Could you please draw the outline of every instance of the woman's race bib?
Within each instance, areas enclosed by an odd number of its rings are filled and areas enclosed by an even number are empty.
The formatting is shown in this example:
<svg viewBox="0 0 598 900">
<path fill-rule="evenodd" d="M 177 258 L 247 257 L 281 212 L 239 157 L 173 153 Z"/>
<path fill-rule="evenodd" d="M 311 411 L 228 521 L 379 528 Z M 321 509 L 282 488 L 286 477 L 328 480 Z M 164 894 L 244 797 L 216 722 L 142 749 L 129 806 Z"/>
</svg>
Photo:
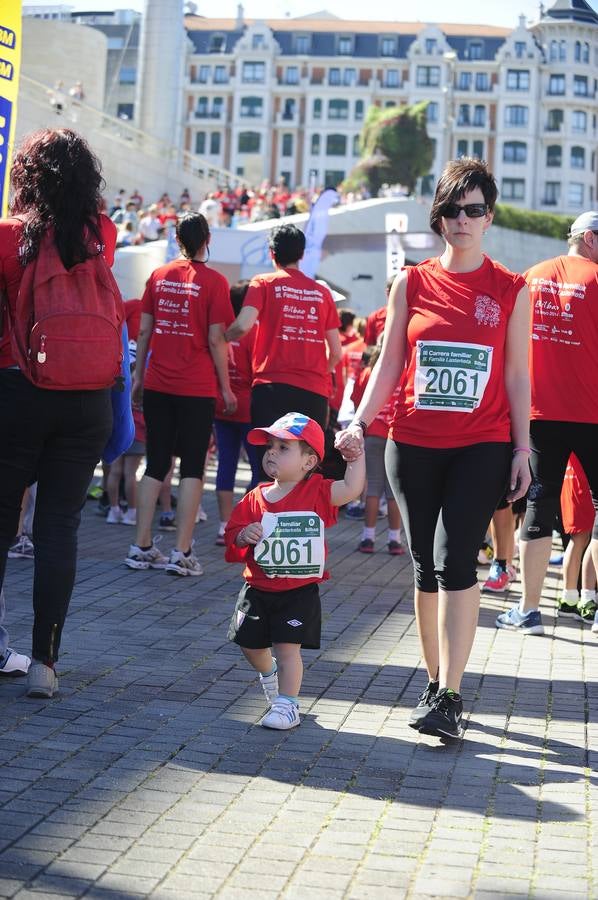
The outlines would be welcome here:
<svg viewBox="0 0 598 900">
<path fill-rule="evenodd" d="M 274 514 L 265 512 L 262 521 L 265 536 L 254 546 L 254 560 L 268 577 L 303 578 L 322 578 L 325 560 L 324 525 L 320 517 L 313 511 L 294 511 Z"/>
<path fill-rule="evenodd" d="M 492 364 L 493 348 L 485 345 L 443 341 L 417 341 L 416 369 L 414 383 L 415 409 L 450 411 L 470 413 L 480 406 L 490 377 Z"/>
</svg>

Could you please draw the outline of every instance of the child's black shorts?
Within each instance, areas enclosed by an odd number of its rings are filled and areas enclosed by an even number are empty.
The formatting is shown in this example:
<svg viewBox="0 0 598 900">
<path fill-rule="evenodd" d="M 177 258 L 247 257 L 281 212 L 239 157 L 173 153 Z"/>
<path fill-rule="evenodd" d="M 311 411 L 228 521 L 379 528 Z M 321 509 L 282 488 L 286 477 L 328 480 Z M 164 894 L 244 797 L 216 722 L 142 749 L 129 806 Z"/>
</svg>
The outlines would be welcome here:
<svg viewBox="0 0 598 900">
<path fill-rule="evenodd" d="M 312 583 L 291 590 L 275 592 L 264 591 L 245 583 L 239 594 L 229 627 L 228 638 L 243 647 L 250 649 L 259 649 L 269 647 L 274 643 L 294 643 L 308 649 L 319 649 L 321 634 L 321 607 L 318 584 Z"/>
</svg>

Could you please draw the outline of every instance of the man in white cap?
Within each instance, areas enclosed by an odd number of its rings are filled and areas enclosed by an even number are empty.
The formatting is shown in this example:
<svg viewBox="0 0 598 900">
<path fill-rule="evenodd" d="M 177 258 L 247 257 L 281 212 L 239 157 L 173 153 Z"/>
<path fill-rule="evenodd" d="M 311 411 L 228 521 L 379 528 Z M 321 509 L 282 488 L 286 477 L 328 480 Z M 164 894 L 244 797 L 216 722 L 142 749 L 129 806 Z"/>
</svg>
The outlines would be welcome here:
<svg viewBox="0 0 598 900">
<path fill-rule="evenodd" d="M 541 594 L 551 551 L 552 533 L 559 504 L 565 470 L 570 453 L 575 453 L 587 475 L 596 510 L 598 506 L 598 210 L 580 214 L 571 226 L 568 253 L 535 265 L 525 273 L 532 307 L 532 327 L 530 353 L 531 393 L 530 461 L 533 475 L 521 537 L 522 598 L 519 605 L 497 616 L 496 627 L 515 629 L 527 634 L 542 634 L 544 630 L 539 609 Z M 598 627 L 595 592 L 584 590 L 576 612 L 577 618 Z M 598 566 L 598 515 L 591 535 L 594 564 Z"/>
</svg>

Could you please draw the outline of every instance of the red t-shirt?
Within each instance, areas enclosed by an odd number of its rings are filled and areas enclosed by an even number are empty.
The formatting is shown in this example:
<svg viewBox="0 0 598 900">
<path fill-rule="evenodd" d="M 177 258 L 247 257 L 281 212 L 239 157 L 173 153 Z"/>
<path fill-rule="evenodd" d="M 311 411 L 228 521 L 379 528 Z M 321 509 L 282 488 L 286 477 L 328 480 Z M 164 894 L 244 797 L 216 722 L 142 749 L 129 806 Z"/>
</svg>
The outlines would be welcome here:
<svg viewBox="0 0 598 900">
<path fill-rule="evenodd" d="M 209 326 L 219 324 L 226 328 L 234 319 L 229 293 L 229 286 L 225 277 L 204 264 L 185 259 L 177 259 L 155 270 L 148 280 L 142 300 L 142 311 L 153 316 L 154 320 L 149 361 L 145 379 L 145 388 L 181 396 L 217 397 L 217 378 L 208 343 Z"/>
<path fill-rule="evenodd" d="M 388 438 L 393 417 L 395 405 L 399 394 L 399 388 L 397 387 L 385 405 L 378 413 L 367 429 L 367 436 L 375 436 Z M 359 374 L 352 392 L 351 399 L 354 404 L 356 409 L 360 403 L 372 373 L 372 369 L 368 366 L 361 370 Z"/>
<path fill-rule="evenodd" d="M 569 459 L 564 478 L 560 500 L 563 525 L 563 529 L 566 534 L 575 534 L 592 531 L 596 513 L 594 509 L 590 487 L 584 470 L 575 454 L 571 454 Z"/>
<path fill-rule="evenodd" d="M 360 336 L 352 342 L 345 345 L 343 353 L 343 363 L 346 370 L 347 377 L 356 380 L 362 368 L 362 360 L 363 354 L 367 348 L 367 343 Z"/>
<path fill-rule="evenodd" d="M 383 306 L 376 310 L 367 317 L 364 338 L 366 345 L 371 346 L 375 345 L 380 334 L 384 331 L 387 313 L 387 307 Z"/>
<path fill-rule="evenodd" d="M 226 554 L 225 559 L 229 562 L 240 562 L 246 564 L 242 575 L 248 583 L 261 590 L 276 592 L 290 590 L 306 584 L 323 582 L 329 578 L 329 571 L 324 571 L 322 578 L 310 577 L 298 579 L 279 576 L 274 578 L 268 577 L 255 561 L 253 546 L 240 548 L 235 543 L 235 539 L 243 527 L 256 522 L 261 522 L 264 512 L 277 513 L 299 511 L 313 511 L 321 518 L 325 528 L 336 524 L 338 517 L 338 509 L 331 501 L 331 488 L 334 482 L 318 474 L 314 474 L 302 481 L 282 500 L 275 502 L 269 502 L 263 497 L 262 489 L 270 485 L 261 485 L 252 490 L 236 505 L 225 529 Z"/>
<path fill-rule="evenodd" d="M 252 373 L 252 363 L 253 351 L 257 330 L 257 324 L 250 331 L 238 341 L 230 341 L 229 346 L 229 376 L 231 389 L 237 399 L 237 410 L 233 415 L 224 413 L 224 402 L 219 388 L 216 401 L 216 418 L 231 422 L 246 423 L 251 422 L 250 408 Z"/>
<path fill-rule="evenodd" d="M 332 410 L 339 412 L 344 395 L 345 387 L 345 368 L 342 358 L 337 364 L 333 373 L 329 373 L 329 381 L 330 385 L 329 392 L 329 405 Z"/>
<path fill-rule="evenodd" d="M 9 218 L 0 220 L 0 289 L 7 292 L 10 317 L 14 317 L 17 296 L 24 269 L 19 260 L 19 246 L 23 225 L 19 219 Z M 102 213 L 99 217 L 99 227 L 102 243 L 94 246 L 101 253 L 109 266 L 113 266 L 116 243 L 117 229 L 113 222 Z M 5 313 L 3 331 L 0 337 L 0 368 L 15 366 L 10 345 L 10 334 L 8 326 L 9 317 Z"/>
<path fill-rule="evenodd" d="M 532 313 L 530 360 L 531 392 L 531 418 L 559 421 L 598 423 L 598 265 L 585 257 L 569 256 L 556 257 L 533 266 L 524 274 L 529 288 Z"/>
<path fill-rule="evenodd" d="M 460 447 L 476 443 L 510 441 L 510 410 L 504 382 L 505 346 L 508 322 L 518 293 L 525 283 L 523 278 L 485 256 L 482 265 L 475 271 L 464 273 L 446 272 L 436 257 L 408 269 L 407 300 L 408 314 L 405 364 L 391 430 L 393 440 L 421 446 L 444 448 Z"/>
<path fill-rule="evenodd" d="M 330 291 L 296 269 L 282 269 L 257 276 L 252 279 L 244 301 L 244 306 L 250 306 L 258 310 L 259 326 L 254 352 L 254 373 L 253 384 L 284 383 L 328 397 L 330 381 L 328 375 L 326 332 L 339 327 L 339 319 Z"/>
<path fill-rule="evenodd" d="M 130 299 L 125 301 L 124 300 L 125 316 L 129 340 L 137 341 L 139 332 L 142 308 L 142 304 L 140 299 Z"/>
</svg>

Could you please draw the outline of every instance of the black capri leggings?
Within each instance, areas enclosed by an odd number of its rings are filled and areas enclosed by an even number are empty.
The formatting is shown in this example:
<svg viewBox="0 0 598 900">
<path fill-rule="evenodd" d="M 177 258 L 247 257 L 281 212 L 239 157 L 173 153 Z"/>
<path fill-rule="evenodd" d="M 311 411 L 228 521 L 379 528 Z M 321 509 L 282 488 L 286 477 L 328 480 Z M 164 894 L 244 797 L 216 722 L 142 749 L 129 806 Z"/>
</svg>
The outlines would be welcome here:
<svg viewBox="0 0 598 900">
<path fill-rule="evenodd" d="M 399 506 L 413 561 L 416 587 L 423 591 L 435 593 L 439 585 L 446 590 L 466 590 L 477 582 L 477 554 L 496 506 L 504 492 L 509 479 L 512 447 L 510 443 L 481 443 L 459 448 L 430 448 L 389 441 L 387 442 L 385 462 L 388 478 Z"/>
<path fill-rule="evenodd" d="M 209 446 L 215 410 L 215 399 L 206 397 L 182 396 L 145 389 L 143 399 L 143 410 L 147 429 L 146 450 L 147 463 L 145 475 L 162 482 L 168 473 L 174 455 L 180 456 L 180 477 L 202 479 L 206 454 Z"/>
<path fill-rule="evenodd" d="M 297 412 L 312 418 L 325 430 L 328 416 L 328 401 L 326 397 L 298 387 L 282 383 L 257 384 L 252 388 L 251 397 L 251 422 L 253 427 L 262 427 L 271 425 L 274 421 L 289 412 Z"/>
<path fill-rule="evenodd" d="M 533 420 L 530 424 L 530 440 L 532 451 L 530 462 L 533 476 L 533 480 L 528 493 L 527 511 L 521 532 L 521 539 L 527 541 L 550 536 L 560 509 L 560 497 L 568 458 L 572 452 L 576 454 L 586 474 L 592 494 L 594 507 L 598 513 L 598 424 L 541 420 Z M 593 538 L 598 540 L 598 514 L 594 523 Z"/>
</svg>

